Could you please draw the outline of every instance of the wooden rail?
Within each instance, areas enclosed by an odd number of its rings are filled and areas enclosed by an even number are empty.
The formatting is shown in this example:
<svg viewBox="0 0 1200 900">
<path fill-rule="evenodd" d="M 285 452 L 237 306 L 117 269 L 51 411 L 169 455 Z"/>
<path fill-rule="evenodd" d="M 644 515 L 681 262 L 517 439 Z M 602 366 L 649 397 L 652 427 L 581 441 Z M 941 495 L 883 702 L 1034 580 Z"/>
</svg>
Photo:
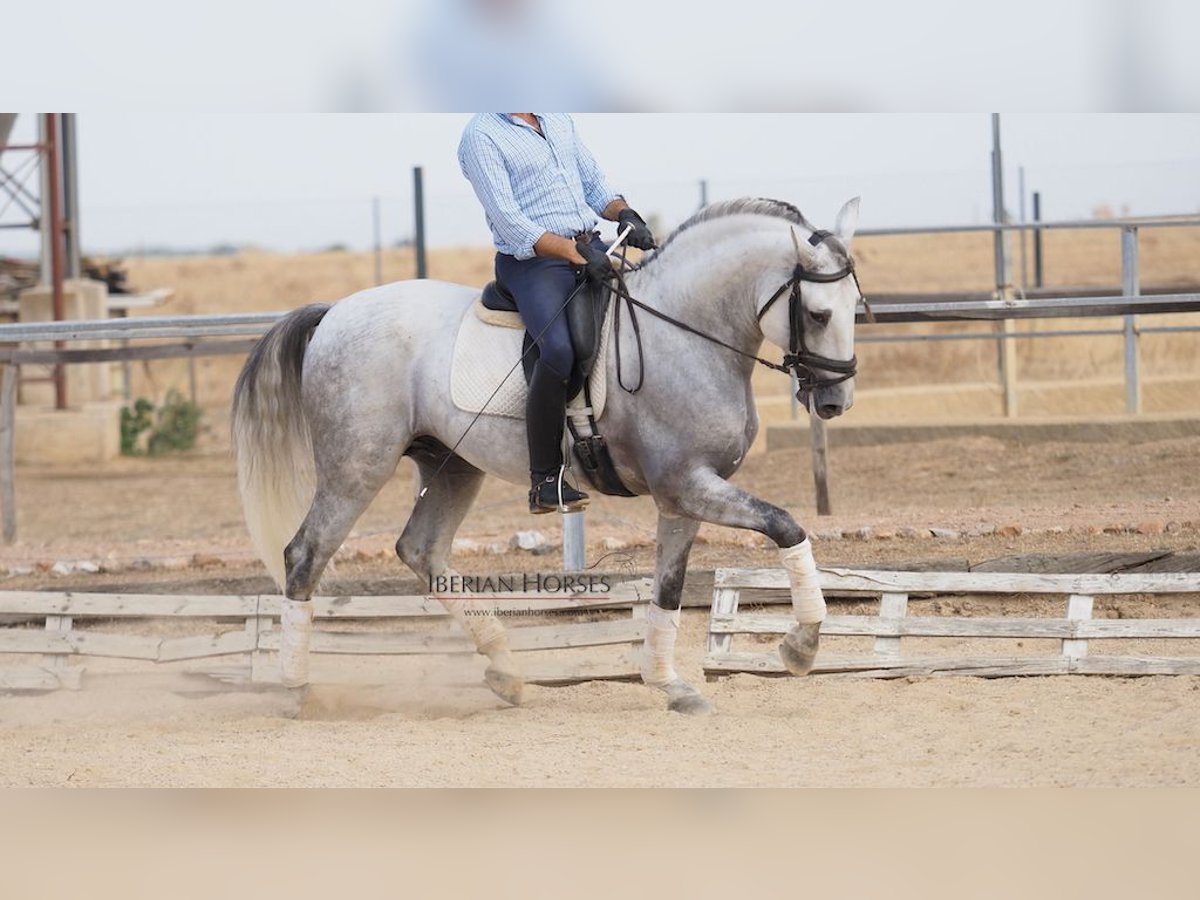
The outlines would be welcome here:
<svg viewBox="0 0 1200 900">
<path fill-rule="evenodd" d="M 242 667 L 220 669 L 223 679 L 271 683 L 279 678 L 264 654 L 278 650 L 280 598 L 276 595 L 152 595 L 17 591 L 0 593 L 0 615 L 25 619 L 20 625 L 0 628 L 0 654 L 41 655 L 41 665 L 0 667 L 0 690 L 46 690 L 81 687 L 83 668 L 65 665 L 68 658 L 89 657 L 168 663 L 236 655 L 245 657 Z M 531 598 L 502 593 L 475 596 L 479 603 L 495 610 L 509 626 L 510 647 L 526 656 L 526 675 L 531 684 L 560 685 L 589 680 L 637 678 L 636 652 L 644 636 L 644 607 L 651 595 L 651 581 L 643 579 L 614 585 L 611 591 L 585 595 Z M 319 623 L 312 640 L 313 654 L 473 656 L 475 648 L 461 632 L 335 630 L 338 622 L 442 618 L 448 616 L 440 602 L 430 596 L 343 596 L 314 598 L 314 618 Z M 116 633 L 77 627 L 80 621 L 165 619 L 204 619 L 226 620 L 222 629 L 176 637 L 160 637 L 130 632 Z M 631 618 L 594 621 L 569 620 L 517 626 L 515 615 L 567 617 L 574 612 L 583 617 L 610 610 L 631 610 Z M 586 655 L 587 648 L 617 645 L 628 648 L 615 659 L 596 660 Z M 571 651 L 549 660 L 536 653 L 548 650 Z"/>
<path fill-rule="evenodd" d="M 874 653 L 855 656 L 818 654 L 814 674 L 852 673 L 864 677 L 894 678 L 906 676 L 955 674 L 987 677 L 1060 674 L 1144 675 L 1157 674 L 1200 674 L 1200 657 L 1088 656 L 1088 641 L 1112 639 L 1200 639 L 1200 618 L 1091 619 L 1094 595 L 1166 594 L 1200 594 L 1200 573 L 1031 574 L 1023 573 L 857 571 L 833 568 L 820 570 L 824 592 L 881 597 L 878 616 L 831 615 L 822 623 L 822 636 L 875 637 Z M 733 650 L 734 635 L 783 635 L 793 626 L 792 616 L 737 612 L 744 592 L 770 592 L 773 599 L 788 588 L 787 574 L 781 570 L 721 569 L 714 576 L 714 597 L 704 669 L 709 679 L 742 671 L 775 676 L 787 673 L 776 652 L 762 653 Z M 908 616 L 908 599 L 914 593 L 937 595 L 959 593 L 1007 595 L 1012 594 L 1066 595 L 1066 618 L 929 616 Z M 1061 641 L 1061 654 L 1053 657 L 952 657 L 905 655 L 901 653 L 902 638 L 1051 639 Z"/>
</svg>

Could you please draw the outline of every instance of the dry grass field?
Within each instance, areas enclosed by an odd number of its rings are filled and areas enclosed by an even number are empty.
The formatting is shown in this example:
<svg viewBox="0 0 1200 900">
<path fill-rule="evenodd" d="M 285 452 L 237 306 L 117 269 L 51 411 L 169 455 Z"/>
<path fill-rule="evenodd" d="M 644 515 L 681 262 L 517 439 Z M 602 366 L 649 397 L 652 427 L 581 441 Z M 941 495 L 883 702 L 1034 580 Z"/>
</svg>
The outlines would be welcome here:
<svg viewBox="0 0 1200 900">
<path fill-rule="evenodd" d="M 374 259 L 371 253 L 333 252 L 294 255 L 248 252 L 233 256 L 127 259 L 131 283 L 141 288 L 172 287 L 174 298 L 149 314 L 185 314 L 284 310 L 315 301 L 333 301 L 374 283 Z M 934 343 L 860 344 L 859 408 L 856 419 L 888 418 L 898 388 L 943 386 L 926 397 L 904 393 L 908 417 L 996 414 L 996 343 L 978 340 Z M 1018 341 L 1019 381 L 1030 396 L 1021 403 L 1027 414 L 1121 413 L 1122 341 L 1117 335 Z M 993 284 L 992 236 L 983 234 L 866 237 L 854 245 L 864 292 L 987 291 Z M 1140 347 L 1148 412 L 1200 411 L 1200 333 L 1143 335 Z M 1119 234 L 1113 229 L 1046 233 L 1045 244 L 1045 283 L 1065 287 L 1115 288 L 1120 282 Z M 1200 228 L 1145 229 L 1139 238 L 1144 287 L 1200 284 Z M 486 248 L 432 250 L 429 260 L 430 277 L 480 286 L 491 278 L 491 251 Z M 221 421 L 241 359 L 209 358 L 198 361 L 198 396 L 214 423 Z M 152 397 L 188 383 L 183 362 L 156 362 L 139 367 L 136 392 Z M 787 382 L 765 369 L 756 374 L 756 389 L 765 421 L 787 415 Z M 411 249 L 390 249 L 383 253 L 382 271 L 385 282 L 412 277 L 416 267 Z M 939 326 L 875 326 L 869 333 L 885 334 L 911 331 L 987 329 L 953 323 Z M 1080 328 L 1080 319 L 1017 323 L 1023 330 Z M 1200 324 L 1198 315 L 1142 318 L 1143 324 Z M 1116 328 L 1116 319 L 1091 319 L 1081 327 Z M 1089 381 L 1094 395 L 1062 388 Z"/>
</svg>

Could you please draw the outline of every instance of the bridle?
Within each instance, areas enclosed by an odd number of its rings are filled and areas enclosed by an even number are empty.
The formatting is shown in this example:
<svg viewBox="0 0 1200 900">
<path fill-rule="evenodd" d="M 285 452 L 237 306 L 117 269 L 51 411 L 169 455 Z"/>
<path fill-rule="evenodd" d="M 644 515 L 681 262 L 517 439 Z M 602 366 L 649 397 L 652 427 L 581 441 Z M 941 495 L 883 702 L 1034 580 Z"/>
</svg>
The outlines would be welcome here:
<svg viewBox="0 0 1200 900">
<path fill-rule="evenodd" d="M 848 260 L 844 267 L 833 273 L 818 273 L 805 268 L 797 252 L 798 260 L 791 276 L 768 300 L 758 312 L 757 319 L 760 323 L 766 314 L 785 292 L 790 291 L 788 302 L 789 338 L 789 352 L 784 355 L 782 369 L 794 373 L 799 389 L 809 392 L 841 383 L 854 377 L 857 369 L 857 356 L 842 360 L 821 356 L 807 348 L 801 284 L 806 281 L 817 283 L 833 283 L 849 277 L 853 279 L 860 298 L 865 303 L 856 275 L 853 260 Z M 809 246 L 816 247 L 831 236 L 830 232 L 816 229 L 808 239 Z M 835 374 L 822 376 L 817 370 Z"/>
<path fill-rule="evenodd" d="M 615 269 L 616 283 L 612 285 L 617 305 L 614 316 L 615 350 L 618 383 L 627 393 L 636 393 L 643 386 L 645 375 L 640 329 L 635 312 L 637 308 L 686 331 L 771 369 L 795 376 L 800 393 L 838 384 L 853 378 L 857 369 L 857 356 L 841 361 L 810 352 L 805 341 L 804 313 L 801 289 L 802 282 L 831 283 L 852 276 L 860 299 L 865 305 L 869 322 L 875 318 L 859 286 L 853 261 L 849 260 L 844 267 L 833 273 L 819 273 L 806 269 L 801 261 L 797 241 L 797 262 L 790 277 L 776 290 L 759 311 L 756 318 L 760 322 L 773 305 L 788 291 L 789 349 L 779 364 L 746 352 L 647 305 L 629 294 L 621 269 Z M 622 376 L 621 331 L 621 302 L 629 307 L 629 315 L 639 355 L 639 376 L 633 388 L 626 385 Z M 814 248 L 831 236 L 831 232 L 816 230 L 807 240 Z M 834 373 L 830 375 L 819 374 L 817 370 Z"/>
</svg>

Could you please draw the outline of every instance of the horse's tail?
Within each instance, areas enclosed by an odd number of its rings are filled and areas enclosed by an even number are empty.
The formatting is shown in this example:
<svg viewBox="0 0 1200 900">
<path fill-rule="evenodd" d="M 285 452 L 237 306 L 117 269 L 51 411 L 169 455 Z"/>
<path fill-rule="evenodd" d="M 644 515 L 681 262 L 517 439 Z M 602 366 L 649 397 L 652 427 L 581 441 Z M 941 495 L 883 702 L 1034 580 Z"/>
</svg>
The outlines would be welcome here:
<svg viewBox="0 0 1200 900">
<path fill-rule="evenodd" d="M 232 444 L 237 462 L 239 488 L 246 524 L 256 550 L 281 590 L 285 588 L 284 550 L 299 528 L 313 497 L 314 472 L 311 438 L 300 400 L 303 362 L 309 338 L 331 307 L 327 304 L 312 304 L 291 312 L 275 324 L 253 348 L 235 384 L 232 413 Z"/>
</svg>

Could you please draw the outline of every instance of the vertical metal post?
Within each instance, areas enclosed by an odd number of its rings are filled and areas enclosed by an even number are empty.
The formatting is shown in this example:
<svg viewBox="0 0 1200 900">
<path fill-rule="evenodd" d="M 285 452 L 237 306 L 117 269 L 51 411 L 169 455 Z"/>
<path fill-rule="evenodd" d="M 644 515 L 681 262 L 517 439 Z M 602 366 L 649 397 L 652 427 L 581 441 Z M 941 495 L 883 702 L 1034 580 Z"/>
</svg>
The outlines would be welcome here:
<svg viewBox="0 0 1200 900">
<path fill-rule="evenodd" d="M 706 179 L 701 179 L 699 182 L 700 204 L 700 209 L 708 205 L 708 183 Z"/>
<path fill-rule="evenodd" d="M 813 468 L 815 484 L 817 511 L 818 515 L 832 515 L 829 491 L 828 478 L 828 461 L 827 432 L 825 423 L 815 411 L 810 413 L 810 422 Z"/>
<path fill-rule="evenodd" d="M 51 171 L 46 152 L 47 140 L 47 121 L 49 117 L 45 115 L 37 115 L 38 131 L 39 159 L 39 210 L 38 225 L 40 246 L 39 265 L 39 282 L 48 285 L 52 280 L 51 249 L 51 226 L 48 207 L 48 199 L 50 195 L 50 187 Z"/>
<path fill-rule="evenodd" d="M 61 169 L 58 151 L 58 114 L 44 114 L 46 144 L 43 158 L 49 171 L 48 194 L 43 201 L 43 218 L 47 217 L 45 207 L 49 206 L 50 261 L 52 293 L 53 319 L 60 322 L 64 317 L 64 301 L 63 282 L 64 270 L 62 205 L 61 194 Z M 65 367 L 61 363 L 54 365 L 55 407 L 59 410 L 67 409 L 67 398 L 65 374 Z M 61 349 L 65 344 L 61 340 L 53 342 L 56 349 Z"/>
<path fill-rule="evenodd" d="M 374 281 L 377 286 L 383 284 L 382 271 L 381 221 L 380 206 L 380 199 L 377 195 L 372 200 L 372 211 L 374 254 Z"/>
<path fill-rule="evenodd" d="M 992 113 L 991 118 L 993 143 L 991 152 L 993 220 L 996 225 L 1004 225 L 1003 171 L 1002 167 L 999 113 Z M 1005 284 L 1004 233 L 998 228 L 994 233 L 994 269 L 996 290 L 999 295 Z"/>
<path fill-rule="evenodd" d="M 415 235 L 416 277 L 422 279 L 427 277 L 423 183 L 423 172 L 422 167 L 414 167 L 413 171 L 414 181 Z"/>
<path fill-rule="evenodd" d="M 1026 229 L 1021 229 L 1019 233 L 1020 247 L 1020 281 L 1022 297 L 1028 289 L 1027 251 L 1026 253 L 1027 238 Z M 1019 215 L 1020 224 L 1025 225 L 1027 221 L 1026 213 L 1025 172 L 1023 164 L 1018 169 Z"/>
<path fill-rule="evenodd" d="M 12 544 L 16 536 L 15 485 L 15 445 L 14 440 L 15 412 L 18 378 L 18 369 L 15 364 L 9 363 L 3 366 L 3 374 L 0 380 L 0 518 L 2 522 L 2 539 L 5 544 Z"/>
<path fill-rule="evenodd" d="M 1034 231 L 1034 285 L 1039 288 L 1043 286 L 1043 258 L 1042 229 L 1037 227 Z M 1041 222 L 1041 202 L 1040 192 L 1034 191 L 1032 197 L 1032 215 L 1035 222 Z"/>
<path fill-rule="evenodd" d="M 1124 355 L 1126 402 L 1126 413 L 1139 415 L 1142 411 L 1142 395 L 1139 377 L 1139 355 L 1138 334 L 1135 315 L 1128 314 L 1124 316 Z M 1121 231 L 1122 288 L 1125 297 L 1140 296 L 1140 281 L 1138 251 L 1138 232 L 1135 225 L 1123 225 Z"/>
<path fill-rule="evenodd" d="M 584 511 L 562 513 L 563 539 L 563 570 L 569 572 L 582 571 L 585 567 L 585 528 Z"/>
<path fill-rule="evenodd" d="M 1018 400 L 1016 386 L 1016 348 L 1012 338 L 999 338 L 997 347 L 999 376 L 1002 384 L 1004 413 L 1006 417 L 1016 417 L 1018 410 Z M 993 219 L 996 226 L 1005 224 L 1002 163 L 999 113 L 993 113 L 991 117 L 993 145 L 991 157 L 992 169 Z M 996 295 L 997 299 L 1011 299 L 1011 283 L 1008 272 L 1004 229 L 997 228 L 994 232 L 994 256 Z M 1006 335 L 1014 332 L 1012 320 L 1006 319 L 997 323 L 996 329 Z"/>
<path fill-rule="evenodd" d="M 78 186 L 78 164 L 76 114 L 64 112 L 61 116 L 62 130 L 61 139 L 63 183 L 63 200 L 65 239 L 65 260 L 66 278 L 80 278 L 82 271 L 80 240 Z"/>
</svg>

